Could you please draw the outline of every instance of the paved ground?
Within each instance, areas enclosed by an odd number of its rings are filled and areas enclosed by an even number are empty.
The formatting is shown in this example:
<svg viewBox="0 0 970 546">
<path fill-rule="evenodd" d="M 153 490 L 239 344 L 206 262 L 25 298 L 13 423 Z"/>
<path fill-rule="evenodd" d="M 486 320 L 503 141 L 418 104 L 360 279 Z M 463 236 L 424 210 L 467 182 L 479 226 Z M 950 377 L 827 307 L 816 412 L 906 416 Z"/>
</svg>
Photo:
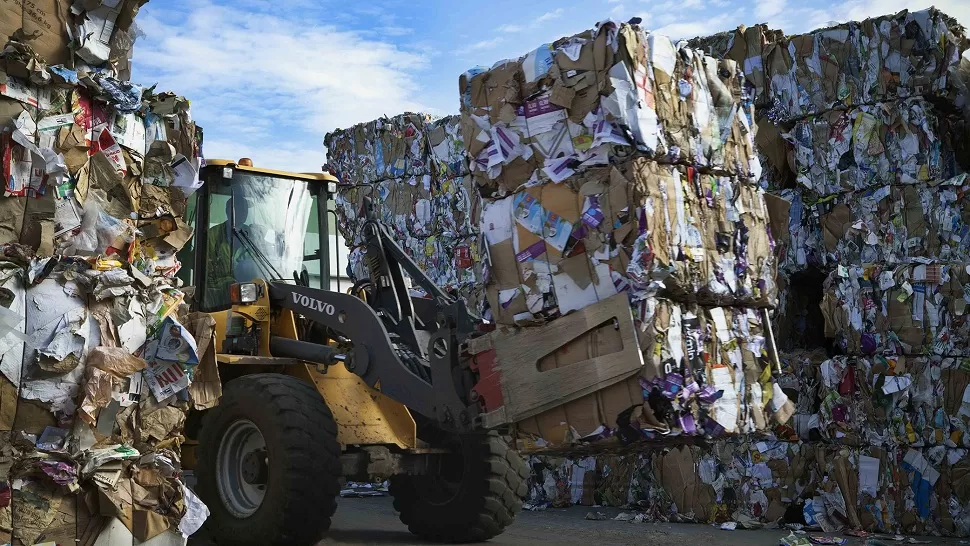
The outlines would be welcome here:
<svg viewBox="0 0 970 546">
<path fill-rule="evenodd" d="M 590 545 L 596 544 L 670 546 L 716 545 L 721 546 L 777 546 L 779 538 L 789 533 L 776 530 L 744 531 L 723 531 L 707 525 L 691 524 L 670 524 L 630 523 L 614 521 L 591 521 L 583 519 L 588 512 L 602 512 L 613 518 L 622 509 L 574 507 L 567 509 L 552 509 L 541 512 L 522 512 L 515 523 L 504 534 L 489 542 L 490 546 L 530 546 L 535 544 Z M 321 545 L 341 544 L 410 545 L 429 544 L 415 539 L 399 521 L 393 510 L 389 496 L 358 499 L 341 499 L 330 531 Z M 958 546 L 960 541 L 928 538 L 935 545 Z M 864 546 L 866 540 L 848 537 L 848 546 Z M 190 546 L 208 546 L 208 542 L 196 539 L 188 541 Z M 907 543 L 886 541 L 889 546 Z"/>
</svg>

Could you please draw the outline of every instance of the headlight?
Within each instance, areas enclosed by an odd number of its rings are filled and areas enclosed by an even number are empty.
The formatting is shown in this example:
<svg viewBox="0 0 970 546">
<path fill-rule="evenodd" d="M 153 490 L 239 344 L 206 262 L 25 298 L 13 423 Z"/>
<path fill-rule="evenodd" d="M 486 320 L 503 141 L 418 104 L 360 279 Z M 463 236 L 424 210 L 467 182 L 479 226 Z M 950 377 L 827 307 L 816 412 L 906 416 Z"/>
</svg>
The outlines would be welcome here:
<svg viewBox="0 0 970 546">
<path fill-rule="evenodd" d="M 242 304 L 255 302 L 258 298 L 258 285 L 255 283 L 239 283 L 230 285 L 230 300 L 232 304 Z"/>
</svg>

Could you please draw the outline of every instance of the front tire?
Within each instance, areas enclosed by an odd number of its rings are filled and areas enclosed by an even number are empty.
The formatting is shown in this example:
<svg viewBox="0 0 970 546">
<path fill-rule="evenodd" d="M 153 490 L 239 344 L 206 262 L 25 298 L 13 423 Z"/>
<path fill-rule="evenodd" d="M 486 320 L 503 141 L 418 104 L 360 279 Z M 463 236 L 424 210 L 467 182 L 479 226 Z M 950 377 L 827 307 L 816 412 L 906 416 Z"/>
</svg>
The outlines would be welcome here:
<svg viewBox="0 0 970 546">
<path fill-rule="evenodd" d="M 459 452 L 442 471 L 426 476 L 394 476 L 390 483 L 390 492 L 394 499 L 394 509 L 400 513 L 400 518 L 413 534 L 430 541 L 448 543 L 478 542 L 488 540 L 500 534 L 510 525 L 521 508 L 527 492 L 528 471 L 522 459 L 494 432 L 487 435 L 462 437 Z"/>
<path fill-rule="evenodd" d="M 290 546 L 309 546 L 318 542 L 330 525 L 339 492 L 340 464 L 340 447 L 336 440 L 336 426 L 331 412 L 318 392 L 309 384 L 292 377 L 275 374 L 255 374 L 230 381 L 218 406 L 206 412 L 200 436 L 198 466 L 198 483 L 199 495 L 212 512 L 205 525 L 217 544 L 248 546 L 284 544 Z"/>
</svg>

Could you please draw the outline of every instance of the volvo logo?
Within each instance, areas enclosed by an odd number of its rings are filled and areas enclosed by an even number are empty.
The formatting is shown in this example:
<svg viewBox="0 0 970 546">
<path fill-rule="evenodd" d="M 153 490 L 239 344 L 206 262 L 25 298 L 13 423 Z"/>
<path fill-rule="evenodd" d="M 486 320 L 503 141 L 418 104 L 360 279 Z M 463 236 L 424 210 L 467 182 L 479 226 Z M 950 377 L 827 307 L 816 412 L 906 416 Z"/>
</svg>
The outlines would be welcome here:
<svg viewBox="0 0 970 546">
<path fill-rule="evenodd" d="M 317 299 L 293 292 L 293 302 L 302 306 L 310 310 L 321 312 L 330 316 L 334 315 L 335 311 L 335 306 Z"/>
</svg>

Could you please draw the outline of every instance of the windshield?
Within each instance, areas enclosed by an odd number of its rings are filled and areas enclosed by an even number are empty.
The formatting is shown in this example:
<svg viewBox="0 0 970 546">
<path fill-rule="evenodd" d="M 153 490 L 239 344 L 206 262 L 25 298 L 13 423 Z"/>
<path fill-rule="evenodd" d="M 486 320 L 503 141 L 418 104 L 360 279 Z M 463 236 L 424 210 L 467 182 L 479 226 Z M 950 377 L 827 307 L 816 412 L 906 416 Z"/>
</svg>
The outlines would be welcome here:
<svg viewBox="0 0 970 546">
<path fill-rule="evenodd" d="M 232 178 L 210 186 L 208 201 L 208 227 L 206 251 L 205 309 L 229 307 L 229 285 L 235 282 L 245 282 L 260 278 L 269 280 L 281 278 L 293 282 L 294 274 L 302 271 L 304 256 L 304 240 L 312 203 L 311 193 L 307 181 L 253 174 L 236 169 Z"/>
</svg>

